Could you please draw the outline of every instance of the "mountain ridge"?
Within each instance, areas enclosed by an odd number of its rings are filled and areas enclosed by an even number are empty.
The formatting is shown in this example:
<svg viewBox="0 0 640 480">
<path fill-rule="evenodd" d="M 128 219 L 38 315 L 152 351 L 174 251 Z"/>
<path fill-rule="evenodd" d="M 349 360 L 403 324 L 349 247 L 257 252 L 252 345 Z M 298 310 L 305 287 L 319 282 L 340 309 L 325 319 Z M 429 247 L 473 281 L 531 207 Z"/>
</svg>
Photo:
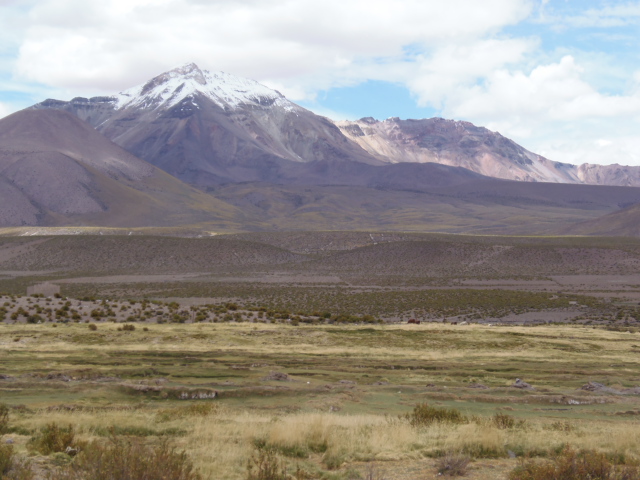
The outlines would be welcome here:
<svg viewBox="0 0 640 480">
<path fill-rule="evenodd" d="M 640 167 L 633 166 L 584 164 L 576 165 L 553 161 L 530 151 L 498 133 L 466 122 L 438 118 L 401 120 L 395 117 L 382 121 L 367 117 L 354 121 L 334 121 L 314 114 L 288 100 L 279 92 L 252 80 L 221 72 L 212 73 L 201 69 L 194 63 L 189 63 L 158 75 L 146 82 L 115 95 L 89 98 L 77 97 L 68 102 L 48 99 L 31 108 L 54 108 L 69 111 L 91 124 L 108 138 L 132 153 L 189 183 L 202 187 L 240 181 L 272 181 L 287 175 L 290 163 L 341 160 L 377 165 L 393 163 L 432 163 L 465 168 L 486 176 L 508 180 L 603 185 L 640 186 Z"/>
<path fill-rule="evenodd" d="M 395 116 L 381 122 L 368 116 L 359 120 L 336 122 L 345 135 L 376 157 L 391 163 L 413 162 L 418 163 L 432 162 L 446 165 L 466 168 L 482 175 L 509 180 L 542 182 L 629 186 L 640 186 L 640 167 L 614 165 L 572 164 L 553 161 L 526 149 L 507 137 L 469 122 L 439 118 L 402 120 Z"/>
</svg>

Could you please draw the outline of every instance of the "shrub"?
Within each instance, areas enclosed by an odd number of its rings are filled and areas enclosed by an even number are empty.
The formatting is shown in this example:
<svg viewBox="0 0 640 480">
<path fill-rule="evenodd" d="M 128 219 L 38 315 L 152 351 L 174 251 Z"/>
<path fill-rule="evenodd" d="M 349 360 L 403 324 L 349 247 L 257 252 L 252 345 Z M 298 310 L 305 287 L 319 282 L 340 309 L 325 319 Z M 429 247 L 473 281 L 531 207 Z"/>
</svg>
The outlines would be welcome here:
<svg viewBox="0 0 640 480">
<path fill-rule="evenodd" d="M 322 462 L 327 468 L 332 470 L 340 468 L 346 460 L 346 454 L 341 450 L 330 450 L 325 453 L 322 458 Z"/>
<path fill-rule="evenodd" d="M 5 480 L 32 480 L 34 477 L 34 473 L 31 469 L 30 465 L 28 461 L 16 459 L 14 455 L 13 446 L 0 444 L 0 479 Z"/>
<path fill-rule="evenodd" d="M 467 419 L 459 410 L 455 409 L 442 408 L 430 406 L 426 402 L 415 406 L 412 413 L 406 415 L 406 417 L 412 426 L 416 427 L 423 426 L 427 426 L 437 422 L 442 423 L 451 423 L 455 424 L 466 423 Z"/>
<path fill-rule="evenodd" d="M 163 422 L 195 416 L 198 417 L 205 417 L 218 411 L 218 405 L 210 403 L 198 403 L 182 407 L 177 407 L 159 410 L 156 417 L 156 421 Z"/>
<path fill-rule="evenodd" d="M 96 325 L 92 323 L 88 325 L 89 330 L 94 331 L 96 331 L 98 329 L 97 325 Z"/>
<path fill-rule="evenodd" d="M 554 480 L 558 479 L 567 480 L 640 480 L 640 472 L 637 466 L 612 465 L 605 455 L 592 450 L 586 450 L 578 453 L 569 446 L 563 449 L 551 462 L 537 462 L 530 460 L 521 462 L 509 475 L 509 480 Z"/>
<path fill-rule="evenodd" d="M 63 468 L 51 477 L 51 480 L 83 480 L 89 478 L 93 480 L 201 480 L 200 474 L 196 471 L 187 455 L 184 451 L 179 452 L 165 440 L 154 446 L 147 446 L 139 440 L 125 440 L 120 437 L 112 436 L 107 443 L 96 441 L 89 443 L 78 455 L 73 463 Z"/>
<path fill-rule="evenodd" d="M 38 452 L 44 455 L 48 455 L 57 452 L 64 452 L 69 447 L 74 447 L 75 433 L 73 426 L 61 427 L 54 423 L 50 423 L 41 429 L 40 433 L 30 439 L 27 445 L 29 450 Z"/>
<path fill-rule="evenodd" d="M 470 460 L 468 456 L 458 452 L 448 452 L 436 461 L 436 467 L 439 475 L 461 476 L 466 474 L 468 464 Z"/>
<path fill-rule="evenodd" d="M 286 466 L 282 460 L 278 458 L 275 450 L 268 448 L 258 448 L 248 461 L 247 466 L 247 480 L 287 480 L 288 478 Z"/>
<path fill-rule="evenodd" d="M 510 429 L 515 427 L 516 422 L 513 416 L 506 414 L 496 413 L 492 419 L 493 424 L 499 429 Z"/>
<path fill-rule="evenodd" d="M 7 473 L 12 463 L 13 457 L 13 449 L 12 445 L 4 445 L 0 444 L 0 478 L 4 479 L 4 474 Z"/>
<path fill-rule="evenodd" d="M 8 431 L 9 417 L 9 409 L 7 405 L 0 403 L 0 435 L 2 435 Z"/>
</svg>

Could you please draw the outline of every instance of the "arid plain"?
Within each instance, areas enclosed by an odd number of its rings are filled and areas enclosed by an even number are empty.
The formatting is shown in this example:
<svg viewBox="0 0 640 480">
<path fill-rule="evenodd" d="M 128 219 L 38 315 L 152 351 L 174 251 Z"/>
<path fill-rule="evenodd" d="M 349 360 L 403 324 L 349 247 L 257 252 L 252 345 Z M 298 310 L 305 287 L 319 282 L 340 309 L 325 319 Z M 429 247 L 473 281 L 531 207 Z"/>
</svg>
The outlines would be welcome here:
<svg viewBox="0 0 640 480">
<path fill-rule="evenodd" d="M 3 442 L 10 441 L 15 461 L 28 460 L 34 478 L 73 478 L 71 455 L 42 451 L 42 439 L 51 423 L 73 430 L 72 448 L 87 448 L 93 440 L 106 438 L 148 448 L 167 442 L 182 451 L 203 478 L 282 478 L 285 467 L 291 478 L 380 479 L 436 478 L 447 458 L 469 458 L 465 478 L 508 478 L 516 467 L 530 461 L 548 462 L 567 447 L 601 452 L 617 473 L 638 463 L 640 400 L 640 240 L 628 238 L 578 237 L 511 237 L 363 232 L 263 233 L 184 237 L 104 229 L 103 235 L 0 236 L 0 351 L 0 402 L 8 406 Z M 58 294 L 27 295 L 27 288 L 44 284 L 61 288 Z M 269 464 L 280 477 L 259 477 L 260 467 Z"/>
</svg>

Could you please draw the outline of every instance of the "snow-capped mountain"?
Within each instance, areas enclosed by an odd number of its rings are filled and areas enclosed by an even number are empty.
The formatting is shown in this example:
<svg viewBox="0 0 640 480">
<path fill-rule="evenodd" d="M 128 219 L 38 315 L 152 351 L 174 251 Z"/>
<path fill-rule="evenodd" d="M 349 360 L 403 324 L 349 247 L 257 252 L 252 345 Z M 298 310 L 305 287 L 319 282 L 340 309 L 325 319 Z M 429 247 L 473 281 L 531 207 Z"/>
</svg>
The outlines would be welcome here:
<svg viewBox="0 0 640 480">
<path fill-rule="evenodd" d="M 303 110 L 297 105 L 289 101 L 281 94 L 253 80 L 239 77 L 222 72 L 211 73 L 205 70 L 200 70 L 196 64 L 192 63 L 174 69 L 158 76 L 146 83 L 129 89 L 116 95 L 116 109 L 130 108 L 134 107 L 145 109 L 166 109 L 171 108 L 186 99 L 190 99 L 193 105 L 197 108 L 196 97 L 202 95 L 226 110 L 236 109 L 244 105 L 269 106 L 276 104 L 284 109 Z"/>
<path fill-rule="evenodd" d="M 318 161 L 353 161 L 374 164 L 382 164 L 345 136 L 332 122 L 290 102 L 280 93 L 256 82 L 221 72 L 213 73 L 202 70 L 195 64 L 188 64 L 162 74 L 145 83 L 112 96 L 74 99 L 70 101 L 46 100 L 33 108 L 54 108 L 70 111 L 91 124 L 108 138 L 137 156 L 192 184 L 206 186 L 230 182 L 272 180 L 282 177 L 290 164 Z"/>
<path fill-rule="evenodd" d="M 297 182 L 296 178 L 315 178 L 318 183 L 324 174 L 328 183 L 342 180 L 347 170 L 351 178 L 356 178 L 359 164 L 380 165 L 402 163 L 431 163 L 464 168 L 485 176 L 518 181 L 633 186 L 640 186 L 640 167 L 585 165 L 577 166 L 553 161 L 531 152 L 500 134 L 469 123 L 438 118 L 415 120 L 389 119 L 381 122 L 369 117 L 352 122 L 334 122 L 311 112 L 286 99 L 282 94 L 257 82 L 222 72 L 212 73 L 190 63 L 161 74 L 145 83 L 111 96 L 73 99 L 69 101 L 47 100 L 33 107 L 62 109 L 76 114 L 118 145 L 186 182 L 203 187 L 233 182 L 260 181 Z"/>
</svg>

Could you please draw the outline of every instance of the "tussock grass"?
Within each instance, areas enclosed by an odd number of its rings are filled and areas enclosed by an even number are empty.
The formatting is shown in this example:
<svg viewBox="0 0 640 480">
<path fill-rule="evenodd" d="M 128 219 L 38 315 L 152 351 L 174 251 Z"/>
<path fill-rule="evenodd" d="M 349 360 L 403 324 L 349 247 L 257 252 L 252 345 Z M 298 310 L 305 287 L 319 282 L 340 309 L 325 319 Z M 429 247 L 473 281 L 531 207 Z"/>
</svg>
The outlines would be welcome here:
<svg viewBox="0 0 640 480">
<path fill-rule="evenodd" d="M 615 465 L 606 454 L 591 450 L 585 450 L 578 452 L 570 447 L 566 447 L 550 461 L 522 461 L 509 475 L 509 480 L 582 480 L 586 479 L 595 480 L 640 480 L 640 470 L 637 465 Z"/>
<path fill-rule="evenodd" d="M 31 438 L 27 445 L 30 450 L 46 455 L 58 452 L 65 452 L 67 448 L 73 448 L 78 446 L 77 443 L 75 430 L 73 426 L 69 425 L 65 427 L 52 422 L 44 426 L 37 435 Z"/>
<path fill-rule="evenodd" d="M 119 437 L 111 437 L 108 442 L 102 442 L 94 441 L 85 446 L 78 455 L 74 462 L 63 468 L 58 470 L 50 476 L 50 480 L 82 480 L 88 478 L 95 480 L 110 480 L 116 478 L 120 480 L 201 480 L 201 476 L 195 469 L 186 453 L 178 450 L 165 441 L 153 446 L 146 445 L 138 440 L 131 440 Z"/>
<path fill-rule="evenodd" d="M 368 326 L 217 324 L 154 324 L 151 331 L 117 332 L 117 324 L 103 323 L 97 333 L 105 335 L 105 342 L 97 344 L 78 339 L 78 332 L 89 334 L 86 324 L 51 325 L 1 325 L 0 354 L 10 379 L 0 380 L 0 393 L 10 406 L 10 430 L 18 456 L 25 455 L 27 438 L 51 423 L 72 426 L 79 442 L 105 442 L 105 434 L 121 434 L 150 448 L 167 438 L 180 451 L 185 450 L 203 478 L 246 479 L 248 459 L 259 449 L 271 450 L 293 475 L 299 467 L 315 477 L 347 478 L 345 471 L 359 462 L 387 462 L 389 466 L 418 461 L 431 466 L 447 452 L 456 452 L 484 462 L 514 462 L 509 456 L 550 458 L 569 444 L 577 450 L 592 450 L 630 462 L 637 460 L 640 432 L 637 415 L 616 415 L 637 409 L 637 396 L 580 391 L 579 387 L 591 379 L 630 388 L 640 375 L 633 345 L 639 343 L 634 334 L 566 326 L 528 328 L 437 325 Z M 220 394 L 213 400 L 181 400 L 171 392 L 203 390 L 204 386 Z M 426 403 L 429 422 L 412 426 L 411 413 Z M 289 374 L 291 382 L 269 382 L 262 380 L 271 370 Z M 517 375 L 536 388 L 527 392 L 511 387 Z M 585 346 L 592 344 L 602 347 L 597 356 Z M 469 386 L 483 382 L 488 388 L 479 391 Z M 585 405 L 568 404 L 567 399 L 585 401 Z M 568 344 L 578 347 L 570 351 L 556 347 Z"/>
</svg>

